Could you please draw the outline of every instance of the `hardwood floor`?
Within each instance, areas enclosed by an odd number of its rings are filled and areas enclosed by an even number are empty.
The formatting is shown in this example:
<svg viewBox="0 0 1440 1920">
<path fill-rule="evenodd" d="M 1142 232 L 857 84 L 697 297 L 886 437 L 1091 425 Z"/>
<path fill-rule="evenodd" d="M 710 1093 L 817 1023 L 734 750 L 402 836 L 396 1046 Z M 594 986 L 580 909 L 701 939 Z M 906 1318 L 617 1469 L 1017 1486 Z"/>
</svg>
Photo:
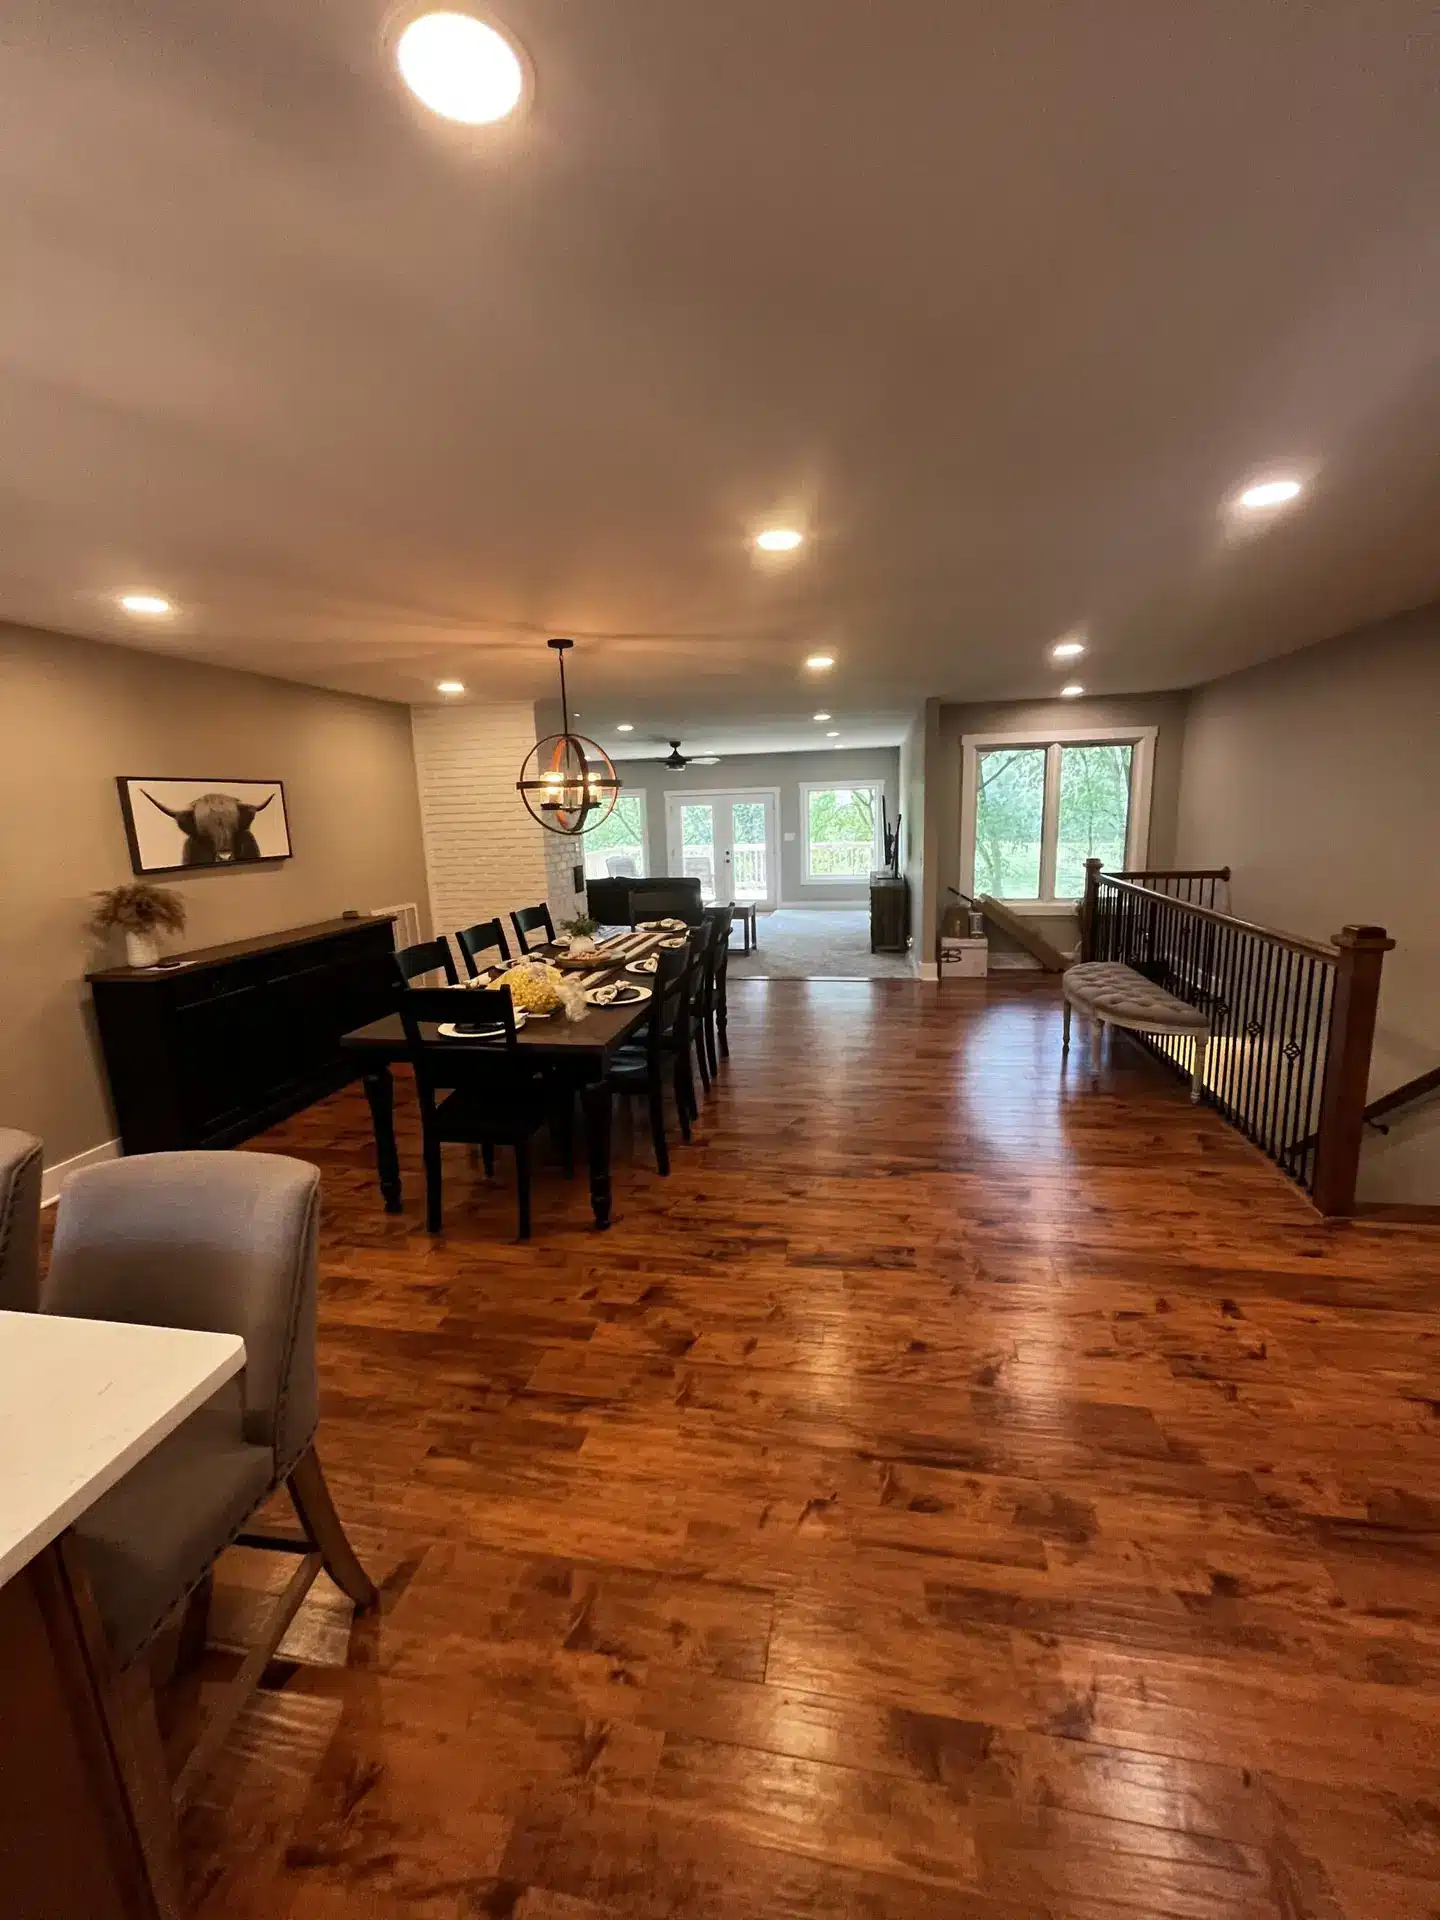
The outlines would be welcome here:
<svg viewBox="0 0 1440 1920">
<path fill-rule="evenodd" d="M 617 1127 L 617 1225 L 592 1232 L 584 1180 L 538 1179 L 533 1242 L 516 1247 L 508 1166 L 490 1186 L 452 1149 L 446 1236 L 424 1235 L 414 1109 L 401 1103 L 406 1215 L 381 1212 L 360 1092 L 346 1092 L 258 1142 L 324 1168 L 321 1455 L 346 1524 L 385 1597 L 380 1617 L 357 1621 L 322 1580 L 278 1663 L 186 1826 L 197 1912 L 206 1920 L 608 1920 L 1112 1920 L 1143 1915 L 1419 1920 L 1440 1912 L 1440 1236 L 1410 1227 L 1322 1224 L 1286 1180 L 1126 1040 L 1097 1063 L 1082 1029 L 1064 1066 L 1053 984 L 732 982 L 731 1061 L 668 1182 L 653 1174 L 644 1125 Z M 222 1565 L 215 1628 L 239 1633 L 268 1567 L 238 1552 Z"/>
</svg>

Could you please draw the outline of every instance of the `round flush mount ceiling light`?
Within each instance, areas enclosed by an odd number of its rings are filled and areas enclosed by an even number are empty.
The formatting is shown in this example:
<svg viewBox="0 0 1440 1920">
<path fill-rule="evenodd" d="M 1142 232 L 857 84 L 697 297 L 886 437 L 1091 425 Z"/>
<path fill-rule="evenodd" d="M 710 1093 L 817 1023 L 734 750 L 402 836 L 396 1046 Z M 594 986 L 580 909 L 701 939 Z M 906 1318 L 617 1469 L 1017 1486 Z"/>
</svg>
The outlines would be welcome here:
<svg viewBox="0 0 1440 1920">
<path fill-rule="evenodd" d="M 797 529 L 777 527 L 763 530 L 755 538 L 756 548 L 767 553 L 787 553 L 795 551 L 803 544 L 804 535 Z"/>
<path fill-rule="evenodd" d="M 809 671 L 826 671 L 832 668 L 835 664 L 833 656 L 825 654 L 814 654 L 806 658 L 804 665 Z"/>
<path fill-rule="evenodd" d="M 129 614 L 141 617 L 159 617 L 167 615 L 172 611 L 171 602 L 162 596 L 147 592 L 130 592 L 120 596 L 119 604 Z"/>
<path fill-rule="evenodd" d="M 836 739 L 840 737 L 839 730 L 828 730 L 826 736 L 827 738 Z"/>
<path fill-rule="evenodd" d="M 427 108 L 444 118 L 469 125 L 487 125 L 507 117 L 520 102 L 525 89 L 525 69 L 516 47 L 499 31 L 471 15 L 447 11 L 427 13 L 412 21 L 400 36 L 396 51 L 397 65 L 407 86 Z"/>
<path fill-rule="evenodd" d="M 1077 658 L 1086 652 L 1085 642 L 1072 638 L 1067 638 L 1056 643 L 1049 649 L 1051 657 L 1056 660 L 1065 660 Z"/>
<path fill-rule="evenodd" d="M 1085 690 L 1082 685 L 1075 683 L 1070 683 L 1061 688 L 1060 693 L 1061 697 L 1066 699 L 1077 698 L 1083 695 Z"/>
<path fill-rule="evenodd" d="M 632 723 L 617 723 L 615 731 L 622 733 L 634 732 L 634 728 Z"/>
<path fill-rule="evenodd" d="M 1240 493 L 1238 503 L 1241 508 L 1250 512 L 1273 510 L 1294 501 L 1303 491 L 1301 480 L 1291 477 L 1280 477 L 1253 484 Z"/>
<path fill-rule="evenodd" d="M 832 716 L 827 712 L 816 712 L 813 717 L 814 721 L 819 722 L 824 722 L 829 720 Z"/>
<path fill-rule="evenodd" d="M 465 684 L 457 680 L 443 680 L 437 684 L 436 690 L 440 693 L 446 695 L 459 695 L 466 691 Z"/>
<path fill-rule="evenodd" d="M 720 756 L 690 756 L 690 764 L 698 766 L 712 766 L 720 763 Z"/>
</svg>

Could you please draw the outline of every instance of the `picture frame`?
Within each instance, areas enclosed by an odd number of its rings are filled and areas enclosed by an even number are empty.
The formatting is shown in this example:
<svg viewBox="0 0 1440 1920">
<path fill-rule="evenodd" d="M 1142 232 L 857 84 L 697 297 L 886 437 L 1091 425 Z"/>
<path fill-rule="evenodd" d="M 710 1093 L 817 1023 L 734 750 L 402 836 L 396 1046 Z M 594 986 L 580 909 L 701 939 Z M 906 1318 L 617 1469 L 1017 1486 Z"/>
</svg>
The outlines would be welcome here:
<svg viewBox="0 0 1440 1920">
<path fill-rule="evenodd" d="M 242 869 L 290 858 L 293 853 L 283 781 L 273 780 L 127 776 L 116 777 L 132 870 L 137 875 Z"/>
</svg>

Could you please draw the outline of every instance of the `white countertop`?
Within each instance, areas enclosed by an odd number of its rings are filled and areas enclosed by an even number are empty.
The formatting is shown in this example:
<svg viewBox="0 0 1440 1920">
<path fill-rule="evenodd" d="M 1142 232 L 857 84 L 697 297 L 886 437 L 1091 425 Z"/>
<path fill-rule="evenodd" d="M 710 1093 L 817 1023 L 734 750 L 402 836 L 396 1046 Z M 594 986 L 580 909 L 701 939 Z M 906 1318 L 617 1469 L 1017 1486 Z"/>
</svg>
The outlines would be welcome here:
<svg viewBox="0 0 1440 1920">
<path fill-rule="evenodd" d="M 0 1310 L 0 1585 L 12 1577 L 245 1365 L 245 1346 L 239 1336 Z"/>
</svg>

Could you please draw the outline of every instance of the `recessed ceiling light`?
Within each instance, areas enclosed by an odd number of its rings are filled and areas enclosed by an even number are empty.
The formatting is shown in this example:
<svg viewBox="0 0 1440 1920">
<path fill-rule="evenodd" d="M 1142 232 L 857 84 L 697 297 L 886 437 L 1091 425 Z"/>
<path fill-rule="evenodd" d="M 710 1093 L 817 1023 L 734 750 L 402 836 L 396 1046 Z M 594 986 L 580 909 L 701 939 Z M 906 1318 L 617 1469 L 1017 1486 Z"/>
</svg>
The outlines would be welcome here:
<svg viewBox="0 0 1440 1920">
<path fill-rule="evenodd" d="M 396 56 L 400 72 L 410 90 L 432 111 L 447 119 L 472 125 L 490 124 L 507 116 L 517 106 L 524 90 L 525 72 L 516 49 L 500 32 L 468 14 L 434 11 L 412 22 L 400 37 Z"/>
<path fill-rule="evenodd" d="M 1077 658 L 1086 652 L 1086 646 L 1084 642 L 1074 639 L 1065 639 L 1054 644 L 1049 650 L 1052 658 L 1058 660 Z"/>
<path fill-rule="evenodd" d="M 466 691 L 464 683 L 454 680 L 445 680 L 437 683 L 437 691 L 443 694 L 452 695 L 462 694 Z"/>
<path fill-rule="evenodd" d="M 1302 484 L 1298 479 L 1287 477 L 1255 484 L 1245 489 L 1239 496 L 1239 503 L 1242 508 L 1252 511 L 1271 509 L 1288 503 L 1298 497 L 1302 490 Z"/>
<path fill-rule="evenodd" d="M 615 731 L 623 733 L 628 733 L 634 731 L 633 723 L 617 723 Z"/>
<path fill-rule="evenodd" d="M 1060 691 L 1061 698 L 1074 698 L 1082 696 L 1085 690 L 1083 686 L 1074 682 L 1063 687 Z"/>
<path fill-rule="evenodd" d="M 816 712 L 812 718 L 817 722 L 824 722 L 829 720 L 832 716 L 827 712 Z"/>
<path fill-rule="evenodd" d="M 839 738 L 839 730 L 832 730 L 827 732 L 826 738 L 834 739 Z"/>
<path fill-rule="evenodd" d="M 770 528 L 762 531 L 756 536 L 755 545 L 762 551 L 772 553 L 783 553 L 795 551 L 803 544 L 804 536 L 799 530 L 788 528 Z"/>
<path fill-rule="evenodd" d="M 806 658 L 804 664 L 810 671 L 826 671 L 834 666 L 834 657 L 824 654 L 816 654 Z"/>
<path fill-rule="evenodd" d="M 155 617 L 169 614 L 172 610 L 171 603 L 163 596 L 142 592 L 126 593 L 120 597 L 120 604 L 124 610 L 133 615 Z"/>
</svg>

